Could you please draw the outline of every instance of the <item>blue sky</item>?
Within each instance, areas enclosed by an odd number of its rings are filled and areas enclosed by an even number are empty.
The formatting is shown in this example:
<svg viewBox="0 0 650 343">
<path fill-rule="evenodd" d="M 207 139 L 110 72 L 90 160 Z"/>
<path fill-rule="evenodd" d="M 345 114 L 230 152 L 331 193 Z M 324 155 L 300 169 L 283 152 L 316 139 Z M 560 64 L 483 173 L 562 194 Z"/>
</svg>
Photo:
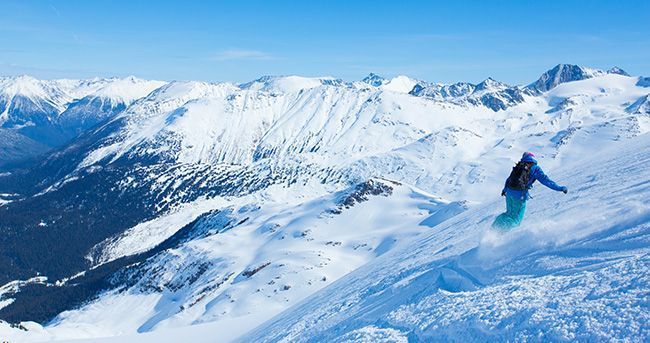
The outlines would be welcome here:
<svg viewBox="0 0 650 343">
<path fill-rule="evenodd" d="M 559 63 L 572 63 L 601 68 L 617 65 L 634 75 L 650 75 L 650 1 L 335 1 L 139 1 L 53 1 L 3 0 L 0 4 L 0 75 L 29 74 L 43 78 L 135 75 L 139 77 L 168 80 L 247 81 L 265 75 L 335 76 L 348 80 L 359 79 L 371 72 L 389 76 L 404 74 L 421 79 L 442 82 L 466 81 L 477 82 L 489 77 L 515 84 L 530 83 L 544 71 Z"/>
</svg>

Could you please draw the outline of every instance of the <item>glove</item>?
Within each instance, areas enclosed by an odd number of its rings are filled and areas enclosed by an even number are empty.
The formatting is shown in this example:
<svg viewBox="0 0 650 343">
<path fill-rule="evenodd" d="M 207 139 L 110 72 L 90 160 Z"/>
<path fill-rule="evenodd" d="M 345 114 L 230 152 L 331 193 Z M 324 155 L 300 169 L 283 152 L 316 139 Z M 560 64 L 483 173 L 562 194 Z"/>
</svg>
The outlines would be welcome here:
<svg viewBox="0 0 650 343">
<path fill-rule="evenodd" d="M 506 195 L 505 191 L 502 191 L 501 194 L 501 196 L 505 196 Z"/>
<path fill-rule="evenodd" d="M 565 187 L 562 187 L 561 191 L 565 194 L 569 193 L 568 192 L 568 191 L 567 187 L 563 186 Z"/>
</svg>

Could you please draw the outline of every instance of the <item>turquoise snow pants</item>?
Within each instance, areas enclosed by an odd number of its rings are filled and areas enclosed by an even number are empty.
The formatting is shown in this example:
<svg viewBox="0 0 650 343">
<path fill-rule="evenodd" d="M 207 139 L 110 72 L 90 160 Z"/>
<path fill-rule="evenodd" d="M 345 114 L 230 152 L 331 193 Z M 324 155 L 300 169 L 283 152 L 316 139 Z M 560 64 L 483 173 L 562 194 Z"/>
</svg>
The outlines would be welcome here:
<svg viewBox="0 0 650 343">
<path fill-rule="evenodd" d="M 526 207 L 526 200 L 516 198 L 506 195 L 506 212 L 498 215 L 491 226 L 496 229 L 507 230 L 511 229 L 520 225 L 523 219 Z"/>
</svg>

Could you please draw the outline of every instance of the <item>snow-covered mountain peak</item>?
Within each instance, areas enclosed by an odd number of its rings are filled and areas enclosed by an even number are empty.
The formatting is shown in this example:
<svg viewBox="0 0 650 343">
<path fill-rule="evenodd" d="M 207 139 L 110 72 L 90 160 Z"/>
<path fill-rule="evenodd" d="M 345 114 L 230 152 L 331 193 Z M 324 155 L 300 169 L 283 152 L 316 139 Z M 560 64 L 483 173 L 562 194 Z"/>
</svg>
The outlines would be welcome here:
<svg viewBox="0 0 650 343">
<path fill-rule="evenodd" d="M 607 73 L 610 74 L 617 74 L 625 76 L 630 76 L 627 72 L 617 66 L 615 66 L 608 70 L 607 69 Z"/>
<path fill-rule="evenodd" d="M 414 86 L 418 83 L 418 81 L 409 77 L 402 75 L 400 75 L 382 83 L 380 87 L 383 91 L 384 90 L 401 93 L 408 93 L 413 90 Z"/>
<path fill-rule="evenodd" d="M 524 91 L 517 87 L 512 87 L 504 83 L 489 78 L 476 85 L 469 83 L 461 82 L 450 85 L 443 85 L 432 83 L 418 82 L 409 93 L 410 95 L 421 96 L 434 99 L 440 101 L 450 102 L 458 104 L 477 106 L 484 106 L 496 112 L 516 105 L 524 101 Z"/>
<path fill-rule="evenodd" d="M 221 96 L 225 94 L 230 93 L 238 89 L 238 87 L 230 83 L 213 83 L 198 81 L 172 81 L 158 88 L 142 99 L 145 102 L 157 102 L 164 103 L 169 101 L 185 103 L 190 100 L 207 97 Z"/>
<path fill-rule="evenodd" d="M 583 67 L 577 65 L 565 64 L 558 64 L 558 65 L 544 73 L 538 80 L 533 83 L 529 84 L 526 88 L 534 92 L 538 92 L 539 93 L 548 91 L 562 83 L 577 81 L 599 76 L 605 73 L 601 70 Z"/>
<path fill-rule="evenodd" d="M 269 92 L 274 93 L 295 93 L 304 90 L 314 88 L 323 85 L 331 85 L 343 82 L 332 77 L 305 77 L 292 75 L 290 76 L 265 76 L 253 81 L 246 83 L 240 85 L 240 88 L 245 90 Z"/>
<path fill-rule="evenodd" d="M 154 90 L 166 84 L 166 82 L 161 81 L 140 79 L 133 76 L 130 76 L 125 78 L 112 80 L 108 82 L 94 93 L 93 96 L 97 96 L 120 100 L 128 104 L 151 93 Z"/>
<path fill-rule="evenodd" d="M 379 87 L 384 84 L 387 80 L 387 79 L 377 74 L 371 72 L 369 75 L 362 79 L 361 82 L 365 83 L 374 87 Z"/>
<path fill-rule="evenodd" d="M 509 87 L 508 85 L 502 82 L 492 79 L 494 78 L 488 77 L 487 79 L 476 85 L 474 91 L 475 93 L 484 92 L 489 92 L 500 91 Z"/>
<path fill-rule="evenodd" d="M 363 85 L 368 85 L 383 90 L 401 93 L 408 93 L 412 91 L 414 87 L 418 84 L 418 81 L 407 76 L 403 75 L 399 75 L 391 79 L 388 79 L 375 73 L 371 73 L 361 80 L 360 83 Z M 359 86 L 359 82 L 354 82 L 359 88 L 363 88 L 363 86 Z"/>
<path fill-rule="evenodd" d="M 52 132 L 38 132 L 39 128 L 50 126 L 56 115 L 64 110 L 66 106 L 72 99 L 65 91 L 60 88 L 56 82 L 38 80 L 30 76 L 24 75 L 19 76 L 0 78 L 0 126 L 10 129 L 19 130 L 23 129 L 32 131 L 32 135 L 30 138 L 38 140 L 38 136 L 49 136 L 53 134 Z"/>
<path fill-rule="evenodd" d="M 465 82 L 461 82 L 447 85 L 438 83 L 418 82 L 409 93 L 410 94 L 416 96 L 422 96 L 440 100 L 457 99 L 463 98 L 471 94 L 475 89 L 477 85 Z"/>
<path fill-rule="evenodd" d="M 48 99 L 63 95 L 62 91 L 55 86 L 57 84 L 46 81 L 39 80 L 29 75 L 21 75 L 17 76 L 0 78 L 0 92 L 5 96 L 10 98 L 16 96 L 21 96 L 29 98 L 36 98 Z"/>
</svg>

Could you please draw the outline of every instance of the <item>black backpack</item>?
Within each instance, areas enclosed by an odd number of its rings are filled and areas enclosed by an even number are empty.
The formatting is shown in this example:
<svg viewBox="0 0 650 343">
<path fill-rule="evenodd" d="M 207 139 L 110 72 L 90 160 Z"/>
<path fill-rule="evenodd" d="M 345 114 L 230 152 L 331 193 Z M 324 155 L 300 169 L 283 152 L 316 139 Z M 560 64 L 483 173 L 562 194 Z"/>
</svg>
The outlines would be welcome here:
<svg viewBox="0 0 650 343">
<path fill-rule="evenodd" d="M 524 162 L 520 161 L 513 169 L 511 173 L 506 182 L 506 187 L 515 190 L 526 190 L 529 182 L 531 169 L 534 164 L 529 162 Z"/>
</svg>

